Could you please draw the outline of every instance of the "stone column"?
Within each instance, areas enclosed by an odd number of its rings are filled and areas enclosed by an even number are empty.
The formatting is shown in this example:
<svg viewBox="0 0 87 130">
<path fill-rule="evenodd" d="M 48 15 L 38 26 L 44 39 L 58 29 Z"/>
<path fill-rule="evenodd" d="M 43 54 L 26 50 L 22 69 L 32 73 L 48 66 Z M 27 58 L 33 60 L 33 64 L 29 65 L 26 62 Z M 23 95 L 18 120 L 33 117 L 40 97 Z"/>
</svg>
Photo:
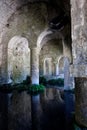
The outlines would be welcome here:
<svg viewBox="0 0 87 130">
<path fill-rule="evenodd" d="M 85 129 L 87 129 L 87 71 L 86 72 L 87 66 L 87 1 L 85 0 L 71 0 L 71 17 L 72 39 L 72 44 L 73 60 L 74 76 L 75 78 L 76 76 L 75 81 L 75 87 L 76 91 L 75 89 L 76 101 L 76 105 L 75 118 L 77 123 L 83 127 L 86 127 Z"/>
<path fill-rule="evenodd" d="M 72 63 L 72 53 L 71 46 L 66 44 L 71 44 L 70 38 L 68 42 L 66 39 L 63 39 L 62 43 L 63 41 L 63 53 L 65 58 L 64 63 L 64 88 L 65 90 L 69 90 L 74 88 L 74 78 L 72 74 L 71 72 L 70 74 L 70 70 L 71 68 L 70 63 Z"/>
<path fill-rule="evenodd" d="M 56 76 L 59 75 L 59 70 L 58 63 L 55 64 L 56 70 L 56 74 L 55 72 Z"/>
<path fill-rule="evenodd" d="M 69 61 L 67 57 L 64 57 L 64 90 L 70 90 L 70 85 L 69 87 L 70 83 L 70 73 L 69 68 L 70 64 L 69 66 Z"/>
<path fill-rule="evenodd" d="M 31 95 L 31 109 L 32 123 L 32 130 L 39 130 L 40 129 L 39 126 L 40 121 L 39 123 L 40 113 L 40 95 L 38 94 L 36 95 Z M 39 49 L 37 48 L 32 48 L 31 51 L 31 83 L 34 84 L 39 84 Z"/>
<path fill-rule="evenodd" d="M 39 49 L 38 48 L 34 48 L 32 49 L 31 50 L 31 80 L 32 84 L 39 84 Z"/>
</svg>

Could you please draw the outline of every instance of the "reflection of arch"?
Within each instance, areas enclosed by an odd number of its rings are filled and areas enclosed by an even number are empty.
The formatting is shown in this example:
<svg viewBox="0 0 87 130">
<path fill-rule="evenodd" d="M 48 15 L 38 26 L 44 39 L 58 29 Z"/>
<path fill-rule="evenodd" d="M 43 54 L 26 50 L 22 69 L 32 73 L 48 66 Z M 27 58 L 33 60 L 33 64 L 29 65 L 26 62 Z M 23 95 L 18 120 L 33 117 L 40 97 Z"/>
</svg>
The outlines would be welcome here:
<svg viewBox="0 0 87 130">
<path fill-rule="evenodd" d="M 31 74 L 30 73 L 30 50 L 28 46 L 28 42 L 26 38 L 20 36 L 16 36 L 14 37 L 9 41 L 8 48 L 8 80 L 9 80 L 8 82 L 12 81 L 11 80 L 15 83 L 16 82 L 21 82 L 26 79 L 27 75 Z"/>
<path fill-rule="evenodd" d="M 44 75 L 49 76 L 47 75 L 51 76 L 52 74 L 52 59 L 50 58 L 45 58 L 44 61 L 44 67 L 43 65 L 44 69 Z"/>
</svg>

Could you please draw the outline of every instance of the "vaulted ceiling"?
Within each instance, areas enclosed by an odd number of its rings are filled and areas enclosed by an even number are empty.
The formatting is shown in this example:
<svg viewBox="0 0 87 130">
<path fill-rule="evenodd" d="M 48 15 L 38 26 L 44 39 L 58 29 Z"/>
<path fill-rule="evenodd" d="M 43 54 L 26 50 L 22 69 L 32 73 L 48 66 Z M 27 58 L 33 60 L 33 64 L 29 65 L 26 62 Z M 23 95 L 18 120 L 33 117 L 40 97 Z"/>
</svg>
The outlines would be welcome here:
<svg viewBox="0 0 87 130">
<path fill-rule="evenodd" d="M 70 0 L 54 0 L 56 1 L 52 0 L 0 0 L 0 31 L 1 33 L 3 29 L 4 30 L 5 27 L 8 26 L 7 20 L 8 22 L 9 16 L 10 18 L 12 14 L 19 8 L 24 5 L 29 3 L 29 2 L 33 3 L 34 2 L 42 2 L 40 1 L 45 2 L 46 2 L 46 3 L 51 5 L 52 6 L 56 9 L 56 13 L 58 13 L 62 11 L 66 12 L 67 14 L 68 15 L 69 15 L 70 9 Z"/>
</svg>

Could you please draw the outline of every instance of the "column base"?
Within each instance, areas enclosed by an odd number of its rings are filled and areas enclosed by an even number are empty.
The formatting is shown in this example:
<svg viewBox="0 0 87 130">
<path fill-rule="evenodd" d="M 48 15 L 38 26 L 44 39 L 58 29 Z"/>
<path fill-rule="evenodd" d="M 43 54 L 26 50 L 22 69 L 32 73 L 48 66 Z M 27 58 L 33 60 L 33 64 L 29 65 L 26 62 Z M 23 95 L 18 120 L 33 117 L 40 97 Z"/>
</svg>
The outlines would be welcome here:
<svg viewBox="0 0 87 130">
<path fill-rule="evenodd" d="M 76 122 L 82 126 L 87 127 L 87 77 L 76 77 L 75 80 L 75 101 L 76 99 L 75 108 L 76 108 L 75 111 L 75 118 Z"/>
<path fill-rule="evenodd" d="M 78 124 L 75 122 L 74 125 L 74 130 L 87 130 L 87 127 L 82 126 Z"/>
</svg>

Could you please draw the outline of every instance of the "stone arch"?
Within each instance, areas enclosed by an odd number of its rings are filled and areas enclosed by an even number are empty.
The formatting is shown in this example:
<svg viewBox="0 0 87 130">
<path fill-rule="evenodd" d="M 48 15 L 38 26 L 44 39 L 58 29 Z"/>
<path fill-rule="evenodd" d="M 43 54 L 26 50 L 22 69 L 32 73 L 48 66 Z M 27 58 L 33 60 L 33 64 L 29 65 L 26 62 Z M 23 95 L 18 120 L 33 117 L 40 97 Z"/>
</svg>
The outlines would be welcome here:
<svg viewBox="0 0 87 130">
<path fill-rule="evenodd" d="M 48 41 L 55 40 L 61 40 L 61 44 L 62 42 L 63 37 L 61 33 L 56 31 L 57 32 L 52 32 L 51 30 L 47 29 L 45 29 L 39 36 L 37 40 L 37 46 L 39 49 L 39 54 L 41 50 L 44 45 L 48 43 Z M 46 56 L 43 60 L 42 65 L 43 63 L 42 67 L 43 65 L 43 70 L 39 71 L 41 72 L 42 75 L 42 72 L 44 76 L 45 74 L 45 68 L 44 70 L 45 66 L 45 60 Z M 52 72 L 52 75 L 54 75 L 56 74 L 57 73 L 53 71 L 56 71 L 55 67 L 55 63 L 52 64 L 51 62 L 52 66 L 51 68 L 54 70 L 51 70 Z M 54 58 L 52 58 L 53 63 L 54 62 Z M 63 44 L 62 46 L 62 51 L 63 49 Z M 49 55 L 48 56 L 49 58 Z M 51 72 L 50 72 L 50 73 L 51 73 Z"/>
<path fill-rule="evenodd" d="M 37 47 L 39 47 L 41 49 L 43 45 L 47 43 L 47 41 L 54 39 L 61 39 L 62 40 L 63 39 L 63 35 L 59 32 L 55 31 L 57 32 L 54 32 L 49 29 L 45 29 L 38 37 L 37 42 Z"/>
<path fill-rule="evenodd" d="M 49 35 L 53 33 L 51 30 L 49 30 L 47 29 L 43 31 L 39 36 L 37 40 L 37 47 L 41 48 L 42 47 L 41 44 L 44 38 Z"/>
<path fill-rule="evenodd" d="M 44 75 L 49 76 L 53 75 L 52 74 L 52 58 L 48 57 L 44 59 L 44 66 L 43 64 Z"/>
<path fill-rule="evenodd" d="M 19 83 L 26 79 L 27 76 L 30 75 L 30 51 L 28 43 L 28 40 L 26 38 L 19 36 L 15 36 L 9 41 L 8 46 L 8 82 Z"/>
</svg>

